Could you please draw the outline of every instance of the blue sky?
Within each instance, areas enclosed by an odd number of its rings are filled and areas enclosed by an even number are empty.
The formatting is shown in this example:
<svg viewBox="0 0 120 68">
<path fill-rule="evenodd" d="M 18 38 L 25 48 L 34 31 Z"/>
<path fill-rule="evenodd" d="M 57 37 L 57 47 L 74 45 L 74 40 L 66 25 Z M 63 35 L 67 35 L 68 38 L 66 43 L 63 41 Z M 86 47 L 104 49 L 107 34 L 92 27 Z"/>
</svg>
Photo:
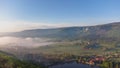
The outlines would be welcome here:
<svg viewBox="0 0 120 68">
<path fill-rule="evenodd" d="M 91 25 L 101 24 L 115 22 L 120 21 L 120 8 L 119 10 L 120 4 L 120 0 L 0 0 L 0 20 L 6 23 L 2 25 L 12 24 L 11 28 L 12 26 L 13 28 L 13 23 L 14 25 L 14 28 L 11 29 L 17 28 L 15 26 L 21 25 L 22 26 L 23 26 L 22 24 L 26 24 L 22 27 L 19 27 L 19 29 L 27 27 L 28 24 L 29 26 L 31 25 L 29 24 L 35 25 L 33 24 L 37 25 L 37 27 L 40 27 L 36 24 L 47 26 L 51 25 L 52 28 L 52 23 L 55 26 L 59 25 L 57 24 L 61 24 L 65 26 L 70 25 L 68 26 L 73 26 Z M 33 27 L 35 27 L 36 26 L 32 26 Z M 16 24 L 17 22 L 17 25 L 15 25 Z"/>
</svg>

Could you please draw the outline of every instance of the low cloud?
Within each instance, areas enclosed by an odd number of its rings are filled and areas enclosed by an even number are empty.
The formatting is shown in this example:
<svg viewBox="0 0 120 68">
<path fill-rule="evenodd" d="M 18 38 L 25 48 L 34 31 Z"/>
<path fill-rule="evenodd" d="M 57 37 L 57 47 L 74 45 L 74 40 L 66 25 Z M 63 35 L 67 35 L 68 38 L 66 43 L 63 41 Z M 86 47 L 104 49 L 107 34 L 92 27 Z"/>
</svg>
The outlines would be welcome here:
<svg viewBox="0 0 120 68">
<path fill-rule="evenodd" d="M 2 48 L 16 47 L 18 46 L 19 47 L 34 48 L 36 47 L 48 45 L 53 44 L 53 42 L 49 42 L 50 39 L 36 38 L 29 38 L 31 37 L 27 38 L 23 38 L 13 37 L 0 37 L 0 48 L 4 47 Z"/>
</svg>

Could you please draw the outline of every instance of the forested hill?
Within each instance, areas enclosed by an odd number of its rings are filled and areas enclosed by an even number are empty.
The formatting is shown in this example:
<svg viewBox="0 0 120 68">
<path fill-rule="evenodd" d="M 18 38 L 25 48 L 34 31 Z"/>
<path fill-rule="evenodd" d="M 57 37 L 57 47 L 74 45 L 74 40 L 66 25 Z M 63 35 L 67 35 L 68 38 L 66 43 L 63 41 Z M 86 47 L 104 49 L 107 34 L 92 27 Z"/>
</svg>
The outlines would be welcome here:
<svg viewBox="0 0 120 68">
<path fill-rule="evenodd" d="M 98 39 L 113 39 L 117 40 L 115 39 L 120 39 L 120 28 L 119 30 L 120 26 L 120 22 L 117 22 L 113 23 L 105 24 L 101 25 L 91 26 L 75 27 L 68 27 L 62 28 L 46 29 L 41 29 L 25 30 L 20 32 L 16 32 L 7 34 L 7 36 L 11 36 L 24 37 L 38 37 L 49 38 L 64 39 L 89 39 L 93 40 Z"/>
<path fill-rule="evenodd" d="M 28 62 L 17 60 L 17 59 L 7 55 L 2 52 L 0 52 L 0 68 L 46 68 L 39 65 L 33 64 Z"/>
</svg>

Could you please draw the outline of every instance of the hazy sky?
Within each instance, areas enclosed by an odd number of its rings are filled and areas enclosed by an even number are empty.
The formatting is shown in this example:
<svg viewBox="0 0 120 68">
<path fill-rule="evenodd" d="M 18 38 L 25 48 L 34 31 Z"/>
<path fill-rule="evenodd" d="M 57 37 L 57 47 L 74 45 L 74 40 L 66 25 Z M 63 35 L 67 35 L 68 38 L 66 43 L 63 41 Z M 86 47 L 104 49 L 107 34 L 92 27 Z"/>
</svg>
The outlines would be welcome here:
<svg viewBox="0 0 120 68">
<path fill-rule="evenodd" d="M 0 0 L 0 32 L 4 32 L 17 31 L 25 29 L 44 28 L 60 27 L 65 26 L 75 26 L 92 25 L 101 24 L 105 23 L 114 22 L 120 21 L 120 0 Z"/>
</svg>

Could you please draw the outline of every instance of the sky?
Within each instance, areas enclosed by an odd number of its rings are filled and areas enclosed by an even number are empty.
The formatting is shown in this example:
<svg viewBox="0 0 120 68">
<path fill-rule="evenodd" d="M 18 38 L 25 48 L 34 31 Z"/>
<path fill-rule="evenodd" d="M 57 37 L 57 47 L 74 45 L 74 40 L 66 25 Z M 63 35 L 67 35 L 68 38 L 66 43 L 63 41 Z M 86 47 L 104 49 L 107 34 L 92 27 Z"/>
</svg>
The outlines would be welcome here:
<svg viewBox="0 0 120 68">
<path fill-rule="evenodd" d="M 116 22 L 120 21 L 120 8 L 119 10 L 120 4 L 120 0 L 0 0 L 0 32 L 12 32 L 24 30 L 29 29 L 47 28 L 67 27 L 72 26 L 83 26 L 103 24 L 114 22 Z"/>
</svg>

